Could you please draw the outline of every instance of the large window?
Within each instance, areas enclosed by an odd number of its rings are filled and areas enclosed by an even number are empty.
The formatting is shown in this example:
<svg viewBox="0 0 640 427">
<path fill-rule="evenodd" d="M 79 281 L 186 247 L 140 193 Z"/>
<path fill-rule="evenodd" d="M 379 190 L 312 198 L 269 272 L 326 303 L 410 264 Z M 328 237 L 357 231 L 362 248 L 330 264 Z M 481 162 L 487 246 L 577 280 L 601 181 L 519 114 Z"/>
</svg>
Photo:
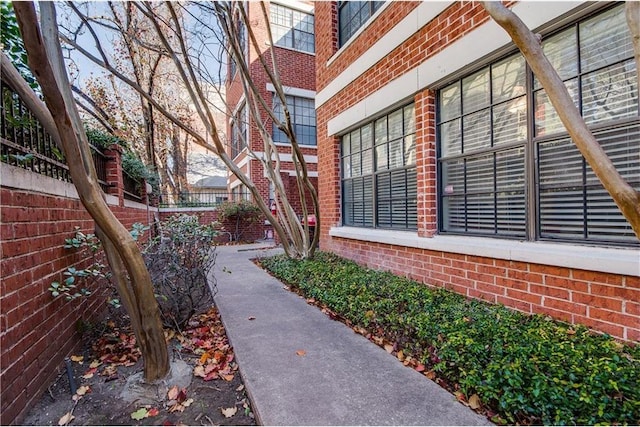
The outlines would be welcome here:
<svg viewBox="0 0 640 427">
<path fill-rule="evenodd" d="M 440 226 L 442 232 L 500 236 L 527 239 L 554 239 L 611 243 L 637 243 L 634 233 L 571 140 L 536 78 L 530 72 L 519 53 L 492 64 L 441 89 L 438 100 L 438 138 L 440 177 Z M 576 24 L 543 40 L 543 49 L 559 73 L 596 137 L 623 176 L 636 188 L 640 188 L 640 124 L 638 118 L 638 94 L 632 46 L 624 15 L 624 6 L 618 6 Z"/>
<path fill-rule="evenodd" d="M 345 44 L 357 31 L 384 3 L 384 1 L 338 1 L 339 15 L 338 19 L 339 25 L 339 45 L 341 46 Z"/>
<path fill-rule="evenodd" d="M 315 146 L 317 142 L 316 131 L 316 125 L 315 104 L 313 99 L 291 96 L 286 96 L 287 107 L 289 111 L 294 131 L 299 145 L 311 145 Z M 280 100 L 276 94 L 273 95 L 273 107 L 275 115 L 281 122 L 285 119 Z M 272 135 L 274 142 L 283 143 L 288 143 L 290 142 L 286 135 L 278 128 L 274 125 L 272 131 Z"/>
<path fill-rule="evenodd" d="M 275 45 L 299 50 L 311 53 L 315 53 L 314 28 L 314 15 L 292 9 L 274 3 L 270 3 L 270 19 L 272 34 Z"/>
<path fill-rule="evenodd" d="M 238 111 L 234 117 L 231 126 L 232 143 L 231 150 L 231 157 L 233 158 L 237 156 L 246 146 L 247 142 L 247 129 L 246 104 L 244 104 Z"/>
<path fill-rule="evenodd" d="M 413 104 L 386 115 L 343 136 L 341 141 L 343 224 L 354 226 L 389 228 L 412 230 L 417 230 L 417 201 L 415 127 L 415 113 Z"/>
</svg>

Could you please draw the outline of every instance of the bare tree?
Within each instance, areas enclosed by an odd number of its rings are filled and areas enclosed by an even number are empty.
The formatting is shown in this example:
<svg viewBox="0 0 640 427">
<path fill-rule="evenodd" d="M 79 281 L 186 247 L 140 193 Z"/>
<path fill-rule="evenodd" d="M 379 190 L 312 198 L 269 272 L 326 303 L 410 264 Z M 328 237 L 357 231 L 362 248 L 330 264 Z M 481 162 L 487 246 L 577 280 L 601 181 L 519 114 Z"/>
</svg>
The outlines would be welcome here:
<svg viewBox="0 0 640 427">
<path fill-rule="evenodd" d="M 481 3 L 494 21 L 504 28 L 520 50 L 548 95 L 549 99 L 563 124 L 577 147 L 625 217 L 629 222 L 636 235 L 640 240 L 640 193 L 624 180 L 590 130 L 573 101 L 566 87 L 551 63 L 544 54 L 539 38 L 520 20 L 518 16 L 500 2 L 486 1 Z M 640 3 L 627 2 L 627 21 L 631 30 L 634 43 L 636 65 L 638 67 L 640 47 L 639 35 L 640 31 Z M 640 67 L 636 70 L 640 74 Z"/>
<path fill-rule="evenodd" d="M 131 2 L 133 6 L 144 15 L 154 30 L 159 44 L 152 49 L 164 52 L 173 63 L 173 71 L 179 78 L 183 89 L 187 94 L 205 132 L 198 130 L 159 102 L 156 96 L 118 70 L 108 58 L 101 46 L 90 19 L 70 3 L 69 4 L 94 39 L 99 54 L 95 55 L 68 36 L 64 38 L 66 42 L 96 64 L 102 67 L 135 90 L 157 111 L 194 139 L 196 143 L 216 153 L 227 167 L 249 190 L 255 202 L 281 240 L 286 254 L 295 258 L 312 257 L 319 237 L 319 223 L 310 239 L 307 218 L 310 213 L 318 215 L 319 207 L 317 193 L 310 179 L 306 163 L 296 137 L 274 54 L 269 62 L 260 54 L 258 63 L 273 85 L 283 111 L 284 121 L 275 113 L 272 104 L 263 98 L 251 77 L 249 66 L 245 61 L 242 36 L 236 30 L 240 21 L 248 31 L 248 40 L 257 51 L 261 52 L 242 2 L 216 2 L 211 4 L 199 3 L 198 8 L 208 14 L 209 19 L 214 18 L 214 24 L 208 24 L 190 14 L 204 28 L 211 32 L 211 37 L 218 39 L 238 67 L 243 89 L 251 117 L 264 143 L 264 156 L 260 157 L 250 152 L 253 157 L 260 160 L 276 192 L 277 216 L 273 215 L 267 203 L 261 196 L 257 187 L 233 160 L 230 156 L 226 141 L 221 140 L 218 130 L 220 124 L 215 122 L 212 102 L 207 97 L 206 83 L 211 74 L 206 70 L 197 50 L 190 42 L 194 37 L 187 37 L 183 15 L 192 13 L 185 5 L 165 1 L 161 7 L 145 2 Z M 303 210 L 301 220 L 295 210 L 280 175 L 280 154 L 261 116 L 260 112 L 266 112 L 267 120 L 273 122 L 290 140 L 298 190 L 298 197 Z M 264 21 L 269 22 L 268 14 L 264 4 L 260 4 Z M 312 212 L 307 211 L 307 197 L 311 198 Z M 269 40 L 273 43 L 268 24 Z"/>
<path fill-rule="evenodd" d="M 98 182 L 88 142 L 72 95 L 59 41 L 54 2 L 40 2 L 40 23 L 37 16 L 34 4 L 30 2 L 15 2 L 14 7 L 27 53 L 30 68 L 40 84 L 47 108 L 37 111 L 45 121 L 51 120 L 55 123 L 54 140 L 59 141 L 66 159 L 71 177 L 83 204 L 96 223 L 96 233 L 103 245 L 121 300 L 131 319 L 132 326 L 144 359 L 144 379 L 150 382 L 165 377 L 169 371 L 169 359 L 158 307 L 149 274 L 139 249 L 127 229 L 121 224 L 108 207 Z M 27 95 L 33 99 L 33 103 L 39 103 L 34 92 Z"/>
</svg>

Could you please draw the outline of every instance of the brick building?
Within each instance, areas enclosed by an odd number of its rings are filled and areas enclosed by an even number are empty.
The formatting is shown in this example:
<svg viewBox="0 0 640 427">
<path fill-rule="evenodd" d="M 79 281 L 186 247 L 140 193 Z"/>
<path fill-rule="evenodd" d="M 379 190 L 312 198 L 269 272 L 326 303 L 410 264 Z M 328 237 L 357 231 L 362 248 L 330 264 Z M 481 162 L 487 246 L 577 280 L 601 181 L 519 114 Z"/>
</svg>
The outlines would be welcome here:
<svg viewBox="0 0 640 427">
<path fill-rule="evenodd" d="M 245 2 L 252 29 L 260 47 L 258 52 L 249 41 L 246 27 L 237 29 L 244 36 L 245 60 L 249 66 L 251 75 L 262 96 L 272 105 L 277 114 L 282 114 L 278 108 L 280 101 L 274 96 L 275 90 L 258 59 L 261 54 L 270 64 L 271 55 L 275 55 L 279 73 L 298 140 L 313 181 L 317 183 L 317 169 L 315 99 L 315 64 L 314 13 L 312 3 L 290 0 L 265 2 L 269 14 L 274 46 L 269 46 L 266 25 L 259 2 Z M 234 62 L 230 61 L 226 90 L 227 102 L 229 106 L 227 127 L 230 143 L 230 155 L 257 187 L 263 199 L 271 205 L 274 198 L 274 191 L 267 178 L 260 161 L 250 156 L 250 150 L 258 157 L 264 156 L 264 142 L 253 124 L 246 106 L 247 102 Z M 296 211 L 302 213 L 299 200 L 291 149 L 287 137 L 269 121 L 264 111 L 262 119 L 276 144 L 281 158 L 281 174 L 289 195 L 289 199 Z M 230 194 L 235 198 L 248 196 L 245 188 L 237 177 L 231 176 L 229 182 Z"/>
<path fill-rule="evenodd" d="M 639 241 L 567 135 L 545 93 L 505 31 L 492 21 L 478 2 L 338 2 L 315 3 L 317 90 L 318 162 L 321 215 L 321 247 L 374 268 L 389 270 L 435 286 L 444 286 L 470 297 L 503 304 L 527 313 L 544 313 L 565 321 L 580 323 L 626 340 L 640 341 L 640 260 Z M 530 28 L 541 35 L 544 49 L 560 73 L 590 127 L 620 172 L 636 188 L 640 188 L 640 129 L 636 72 L 631 41 L 622 3 L 554 2 L 516 2 L 511 7 Z"/>
</svg>

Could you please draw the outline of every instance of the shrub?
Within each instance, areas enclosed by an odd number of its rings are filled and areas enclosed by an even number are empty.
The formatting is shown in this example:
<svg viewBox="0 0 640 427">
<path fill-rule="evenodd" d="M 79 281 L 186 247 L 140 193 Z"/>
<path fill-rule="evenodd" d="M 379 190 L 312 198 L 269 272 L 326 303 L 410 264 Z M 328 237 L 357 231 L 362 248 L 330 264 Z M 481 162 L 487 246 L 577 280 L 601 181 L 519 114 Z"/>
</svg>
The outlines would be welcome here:
<svg viewBox="0 0 640 427">
<path fill-rule="evenodd" d="M 497 414 L 492 420 L 501 423 L 539 424 L 640 424 L 640 347 L 620 344 L 607 335 L 595 335 L 585 327 L 568 325 L 540 315 L 527 315 L 503 307 L 468 299 L 447 290 L 429 288 L 422 284 L 384 272 L 370 270 L 331 254 L 318 253 L 313 260 L 294 260 L 281 256 L 263 259 L 261 264 L 275 275 L 308 297 L 316 299 L 354 325 L 393 343 L 395 348 L 418 359 L 452 391 L 463 393 L 466 399 L 477 393 L 488 415 Z"/>
<path fill-rule="evenodd" d="M 211 247 L 217 234 L 212 224 L 200 225 L 197 216 L 183 215 L 175 215 L 160 223 L 159 235 L 152 240 L 144 252 L 145 261 L 151 276 L 163 320 L 164 326 L 183 328 L 192 315 L 210 307 L 215 286 L 214 277 L 209 275 L 215 264 L 215 247 Z"/>
<path fill-rule="evenodd" d="M 254 224 L 260 220 L 261 216 L 261 210 L 253 203 L 246 200 L 242 200 L 238 201 L 226 201 L 217 206 L 218 222 L 230 222 L 233 224 L 234 230 L 227 230 L 231 233 L 232 241 L 241 241 L 244 229 L 243 225 Z"/>
</svg>

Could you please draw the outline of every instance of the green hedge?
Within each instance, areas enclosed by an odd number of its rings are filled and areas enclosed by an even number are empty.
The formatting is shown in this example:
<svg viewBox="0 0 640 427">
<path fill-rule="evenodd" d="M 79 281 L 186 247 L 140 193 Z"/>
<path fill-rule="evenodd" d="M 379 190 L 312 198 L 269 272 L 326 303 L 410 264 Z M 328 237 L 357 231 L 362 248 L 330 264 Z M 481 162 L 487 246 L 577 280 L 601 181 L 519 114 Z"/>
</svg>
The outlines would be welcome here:
<svg viewBox="0 0 640 427">
<path fill-rule="evenodd" d="M 331 254 L 320 253 L 312 260 L 299 261 L 280 256 L 262 259 L 262 266 L 309 298 L 314 298 L 355 326 L 360 327 L 395 344 L 396 348 L 417 358 L 440 378 L 439 382 L 469 397 L 477 393 L 487 414 L 497 423 L 545 424 L 640 424 L 640 346 L 633 347 L 621 344 L 608 336 L 590 333 L 587 328 L 557 322 L 541 315 L 526 315 L 504 307 L 473 300 L 443 289 L 431 289 L 422 284 L 384 272 L 370 270 Z"/>
</svg>

